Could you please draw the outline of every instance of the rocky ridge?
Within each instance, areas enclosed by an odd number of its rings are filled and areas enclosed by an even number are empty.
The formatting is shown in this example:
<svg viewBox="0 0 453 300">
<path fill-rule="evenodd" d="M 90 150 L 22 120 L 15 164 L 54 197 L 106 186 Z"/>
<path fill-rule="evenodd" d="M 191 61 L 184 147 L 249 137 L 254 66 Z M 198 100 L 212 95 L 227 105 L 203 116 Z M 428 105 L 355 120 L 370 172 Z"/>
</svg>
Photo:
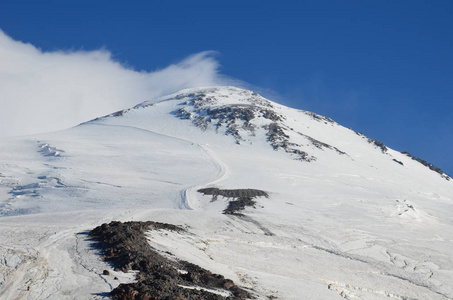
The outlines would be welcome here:
<svg viewBox="0 0 453 300">
<path fill-rule="evenodd" d="M 436 166 L 424 160 L 414 156 L 408 152 L 404 151 L 402 153 L 414 160 L 420 163 L 431 170 L 439 174 L 444 178 L 449 181 L 451 178 L 450 176 L 446 174 L 443 170 Z"/>
<path fill-rule="evenodd" d="M 183 93 L 177 96 L 177 98 L 186 100 L 179 105 L 183 106 L 172 113 L 177 117 L 184 120 L 190 120 L 197 127 L 204 131 L 212 129 L 217 133 L 222 133 L 228 136 L 232 136 L 237 144 L 246 143 L 253 143 L 253 139 L 258 131 L 264 131 L 267 141 L 275 151 L 282 150 L 292 155 L 295 159 L 308 162 L 316 160 L 318 158 L 304 150 L 305 146 L 292 141 L 288 132 L 293 132 L 300 136 L 304 137 L 309 143 L 317 148 L 333 150 L 340 154 L 346 154 L 346 153 L 328 144 L 315 139 L 301 132 L 296 131 L 285 123 L 287 117 L 276 112 L 275 108 L 275 104 L 254 92 L 234 88 L 230 88 L 235 97 L 235 101 L 228 103 L 229 101 L 222 101 L 229 96 L 218 92 L 219 89 L 214 88 L 196 93 Z M 310 112 L 301 111 L 317 121 L 322 122 L 336 124 L 332 119 Z"/>
<path fill-rule="evenodd" d="M 116 270 L 127 272 L 132 270 L 137 271 L 136 282 L 127 284 L 121 284 L 110 292 L 110 296 L 114 299 L 129 300 L 146 300 L 156 299 L 176 300 L 193 299 L 217 300 L 226 299 L 232 300 L 251 299 L 251 294 L 235 285 L 233 281 L 225 278 L 221 275 L 213 273 L 194 264 L 182 260 L 170 259 L 160 254 L 148 244 L 145 233 L 151 230 L 183 231 L 184 229 L 174 225 L 150 221 L 146 222 L 124 222 L 114 221 L 109 224 L 105 223 L 92 230 L 90 236 L 95 240 L 95 246 L 101 249 L 103 258 L 114 266 Z M 108 275 L 109 271 L 104 271 L 104 275 Z"/>
</svg>

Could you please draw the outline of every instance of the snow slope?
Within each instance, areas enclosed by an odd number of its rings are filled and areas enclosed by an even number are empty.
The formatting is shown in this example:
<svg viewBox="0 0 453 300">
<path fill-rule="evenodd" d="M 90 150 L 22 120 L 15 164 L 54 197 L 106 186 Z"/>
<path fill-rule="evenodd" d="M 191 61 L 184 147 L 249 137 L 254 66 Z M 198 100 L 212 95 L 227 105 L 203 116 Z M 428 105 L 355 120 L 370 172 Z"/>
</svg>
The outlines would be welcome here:
<svg viewBox="0 0 453 300">
<path fill-rule="evenodd" d="M 440 170 L 428 167 L 406 155 L 344 127 L 325 117 L 281 106 L 252 92 L 232 87 L 217 87 L 186 90 L 59 132 L 30 137 L 2 139 L 0 145 L 0 299 L 108 299 L 108 292 L 120 283 L 133 280 L 133 274 L 120 274 L 101 261 L 97 251 L 91 245 L 85 233 L 98 225 L 113 220 L 150 220 L 180 225 L 187 229 L 187 233 L 149 232 L 150 245 L 222 275 L 251 290 L 260 299 L 453 299 L 453 180 Z M 256 198 L 257 204 L 238 215 L 221 214 L 229 199 L 219 197 L 216 202 L 196 191 L 206 187 L 233 189 L 253 188 L 267 191 L 270 197 Z M 105 268 L 115 275 L 101 275 Z"/>
</svg>

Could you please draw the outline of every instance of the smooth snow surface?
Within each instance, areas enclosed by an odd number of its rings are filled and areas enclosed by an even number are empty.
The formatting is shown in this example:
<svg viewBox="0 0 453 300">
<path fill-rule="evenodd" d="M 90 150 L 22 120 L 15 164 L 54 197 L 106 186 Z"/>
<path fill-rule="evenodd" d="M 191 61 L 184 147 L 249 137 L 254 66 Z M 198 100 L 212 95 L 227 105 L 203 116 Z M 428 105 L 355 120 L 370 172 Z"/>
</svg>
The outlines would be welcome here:
<svg viewBox="0 0 453 300">
<path fill-rule="evenodd" d="M 436 173 L 402 153 L 382 147 L 377 143 L 324 117 L 288 108 L 267 100 L 252 92 L 230 87 L 185 90 L 64 131 L 37 136 L 5 139 L 0 142 L 0 299 L 108 299 L 108 293 L 120 283 L 134 281 L 134 273 L 115 272 L 91 245 L 87 233 L 97 225 L 114 220 L 150 220 L 180 225 L 187 229 L 185 233 L 149 231 L 149 242 L 155 248 L 230 278 L 260 299 L 453 299 L 453 181 L 445 174 Z M 248 208 L 239 215 L 222 215 L 229 199 L 220 197 L 216 202 L 196 191 L 204 187 L 261 189 L 269 193 L 269 198 L 256 198 L 256 208 Z M 104 268 L 112 275 L 102 275 Z"/>
</svg>

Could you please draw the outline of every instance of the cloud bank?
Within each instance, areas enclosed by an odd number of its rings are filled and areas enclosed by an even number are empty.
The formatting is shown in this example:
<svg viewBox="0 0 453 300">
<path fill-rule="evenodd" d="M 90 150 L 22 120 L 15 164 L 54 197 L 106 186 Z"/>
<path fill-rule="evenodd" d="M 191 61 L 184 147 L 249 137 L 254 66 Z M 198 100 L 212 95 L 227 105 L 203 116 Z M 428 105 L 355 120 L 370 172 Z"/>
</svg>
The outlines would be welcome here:
<svg viewBox="0 0 453 300">
<path fill-rule="evenodd" d="M 114 60 L 107 50 L 85 51 L 66 51 L 44 52 L 32 45 L 14 40 L 0 30 L 0 137 L 31 134 L 58 130 L 74 126 L 80 123 L 115 111 L 133 106 L 143 101 L 148 100 L 185 88 L 203 86 L 226 85 L 232 82 L 218 73 L 219 63 L 214 59 L 212 51 L 201 52 L 156 72 L 139 72 L 126 67 Z"/>
</svg>

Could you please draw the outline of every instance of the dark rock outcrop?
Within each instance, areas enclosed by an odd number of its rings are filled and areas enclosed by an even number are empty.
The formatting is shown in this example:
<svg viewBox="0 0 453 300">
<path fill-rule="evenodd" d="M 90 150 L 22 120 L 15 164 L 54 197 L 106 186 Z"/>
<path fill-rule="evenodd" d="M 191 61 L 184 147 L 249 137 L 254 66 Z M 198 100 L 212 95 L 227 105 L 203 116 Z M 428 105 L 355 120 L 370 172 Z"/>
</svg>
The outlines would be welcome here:
<svg viewBox="0 0 453 300">
<path fill-rule="evenodd" d="M 291 142 L 290 137 L 284 132 L 290 129 L 284 124 L 286 117 L 275 112 L 272 103 L 256 93 L 251 93 L 247 91 L 243 91 L 246 101 L 244 104 L 236 104 L 222 105 L 218 106 L 218 100 L 203 93 L 192 93 L 186 94 L 184 98 L 190 98 L 181 104 L 183 107 L 176 110 L 172 113 L 177 117 L 186 120 L 191 120 L 192 124 L 204 131 L 211 127 L 218 132 L 223 129 L 225 135 L 233 137 L 238 145 L 246 141 L 248 136 L 254 136 L 257 129 L 264 129 L 266 132 L 267 140 L 275 151 L 282 150 L 290 154 L 299 160 L 311 162 L 317 159 L 301 149 L 301 145 Z M 319 121 L 333 122 L 332 120 L 312 113 L 311 116 Z M 255 123 L 260 118 L 259 125 Z"/>
<path fill-rule="evenodd" d="M 113 299 L 139 300 L 146 299 L 195 299 L 216 300 L 225 299 L 238 300 L 251 298 L 251 294 L 235 285 L 234 282 L 191 263 L 174 259 L 169 259 L 160 254 L 150 246 L 145 235 L 145 231 L 162 229 L 173 231 L 183 231 L 183 229 L 174 225 L 155 222 L 119 222 L 115 221 L 108 224 L 102 224 L 91 231 L 90 236 L 96 241 L 96 245 L 101 249 L 104 259 L 114 266 L 116 270 L 123 271 L 135 270 L 139 272 L 136 277 L 136 283 L 121 284 L 110 293 Z M 212 292 L 214 290 L 219 290 L 230 293 L 228 297 Z"/>
<path fill-rule="evenodd" d="M 451 178 L 450 176 L 446 174 L 443 170 L 436 166 L 424 160 L 419 158 L 412 155 L 408 152 L 405 151 L 400 153 L 404 154 L 414 160 L 429 168 L 431 170 L 438 173 L 439 174 L 444 178 L 447 180 L 450 180 Z"/>
<path fill-rule="evenodd" d="M 403 166 L 404 166 L 403 162 L 400 161 L 396 159 L 393 159 L 393 161 Z"/>
<path fill-rule="evenodd" d="M 227 208 L 222 212 L 225 214 L 238 214 L 238 212 L 244 209 L 248 206 L 253 206 L 257 203 L 253 199 L 257 197 L 266 197 L 270 196 L 265 191 L 254 189 L 228 189 L 207 188 L 197 190 L 205 195 L 212 195 L 212 201 L 217 201 L 218 196 L 222 196 L 226 198 L 233 198 L 234 200 L 229 201 Z"/>
</svg>

